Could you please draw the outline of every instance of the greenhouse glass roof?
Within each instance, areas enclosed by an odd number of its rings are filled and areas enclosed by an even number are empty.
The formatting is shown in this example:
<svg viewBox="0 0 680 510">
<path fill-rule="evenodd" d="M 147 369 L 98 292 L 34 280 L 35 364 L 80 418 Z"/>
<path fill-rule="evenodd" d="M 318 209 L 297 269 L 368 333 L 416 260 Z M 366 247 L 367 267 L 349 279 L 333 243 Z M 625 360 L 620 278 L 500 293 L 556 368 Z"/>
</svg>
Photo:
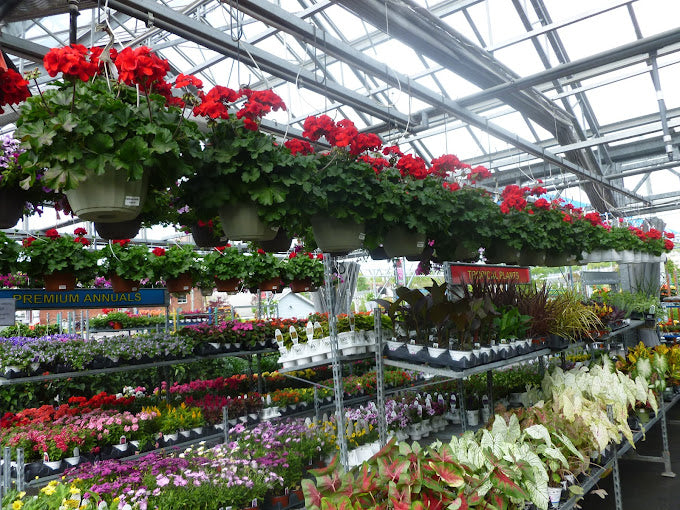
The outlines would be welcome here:
<svg viewBox="0 0 680 510">
<path fill-rule="evenodd" d="M 69 11 L 78 8 L 74 38 L 84 45 L 104 45 L 107 36 L 96 27 L 103 22 L 112 28 L 118 46 L 148 44 L 171 63 L 172 73 L 194 73 L 206 83 L 232 87 L 273 88 L 285 101 L 289 110 L 272 115 L 265 127 L 280 136 L 301 136 L 303 119 L 315 113 L 351 119 L 357 126 L 428 160 L 448 152 L 469 163 L 485 165 L 495 173 L 489 188 L 541 180 L 552 194 L 602 211 L 629 217 L 660 217 L 674 230 L 680 230 L 680 155 L 678 151 L 680 116 L 680 2 L 661 0 L 596 0 L 589 2 L 566 2 L 559 0 L 222 0 L 23 0 L 8 0 L 0 9 L 2 20 L 0 47 L 21 72 L 39 66 L 48 48 L 69 44 Z M 16 115 L 12 112 L 0 116 L 0 130 L 11 133 Z"/>
</svg>

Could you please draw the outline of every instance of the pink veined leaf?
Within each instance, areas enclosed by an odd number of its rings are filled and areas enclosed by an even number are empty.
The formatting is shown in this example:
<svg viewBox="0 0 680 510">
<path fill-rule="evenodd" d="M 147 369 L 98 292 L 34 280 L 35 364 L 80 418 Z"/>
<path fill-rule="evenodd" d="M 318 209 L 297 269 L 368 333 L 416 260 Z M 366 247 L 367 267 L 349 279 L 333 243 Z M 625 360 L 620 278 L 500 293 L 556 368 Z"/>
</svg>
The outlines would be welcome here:
<svg viewBox="0 0 680 510">
<path fill-rule="evenodd" d="M 444 444 L 438 451 L 436 450 L 432 451 L 430 456 L 436 461 L 440 462 L 451 463 L 455 463 L 456 459 L 453 453 L 452 449 L 449 444 Z"/>
<path fill-rule="evenodd" d="M 338 470 L 329 475 L 325 475 L 317 478 L 317 485 L 320 491 L 329 491 L 333 493 L 337 492 L 343 485 L 343 481 Z"/>
<path fill-rule="evenodd" d="M 306 508 L 309 510 L 319 510 L 321 506 L 322 495 L 311 480 L 307 479 L 302 479 L 301 484 L 305 498 L 306 504 Z"/>
<path fill-rule="evenodd" d="M 409 486 L 406 486 L 399 490 L 394 482 L 389 482 L 388 494 L 390 502 L 395 510 L 401 509 L 404 510 L 408 510 L 411 503 L 411 495 Z"/>
<path fill-rule="evenodd" d="M 416 501 L 411 504 L 410 510 L 426 510 L 426 508 L 423 502 L 421 501 Z"/>
<path fill-rule="evenodd" d="M 464 480 L 457 466 L 448 464 L 431 462 L 428 464 L 442 480 L 452 487 L 460 487 L 464 485 Z"/>
<path fill-rule="evenodd" d="M 525 491 L 510 478 L 507 475 L 500 467 L 496 467 L 493 472 L 491 479 L 492 484 L 500 490 L 504 494 L 517 499 L 529 499 Z"/>
<path fill-rule="evenodd" d="M 390 462 L 386 459 L 381 459 L 381 463 L 379 465 L 379 471 L 381 476 L 392 482 L 398 483 L 403 482 L 402 475 L 408 475 L 407 470 L 409 466 L 409 462 L 404 460 L 395 460 L 394 462 Z"/>
<path fill-rule="evenodd" d="M 324 467 L 316 469 L 309 470 L 309 473 L 316 477 L 317 479 L 322 476 L 331 474 L 337 470 L 339 462 L 337 453 L 328 465 Z"/>
<path fill-rule="evenodd" d="M 493 492 L 491 495 L 491 499 L 495 507 L 499 510 L 507 510 L 508 506 L 508 503 L 506 499 L 500 494 Z"/>
<path fill-rule="evenodd" d="M 360 482 L 358 486 L 361 492 L 374 492 L 377 488 L 377 484 L 375 481 L 376 476 L 374 472 L 369 472 L 367 464 L 363 464 L 362 468 L 360 472 Z"/>
</svg>

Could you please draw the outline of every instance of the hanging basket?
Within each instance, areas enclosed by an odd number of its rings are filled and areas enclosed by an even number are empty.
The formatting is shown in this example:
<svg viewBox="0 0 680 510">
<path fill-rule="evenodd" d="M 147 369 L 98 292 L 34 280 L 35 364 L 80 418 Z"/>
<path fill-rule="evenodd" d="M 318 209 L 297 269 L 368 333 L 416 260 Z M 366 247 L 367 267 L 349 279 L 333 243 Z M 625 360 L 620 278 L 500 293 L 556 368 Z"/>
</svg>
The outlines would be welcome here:
<svg viewBox="0 0 680 510">
<path fill-rule="evenodd" d="M 234 278 L 225 280 L 215 278 L 215 284 L 217 291 L 222 292 L 236 292 L 241 288 L 242 280 L 238 278 Z"/>
<path fill-rule="evenodd" d="M 547 267 L 561 267 L 566 266 L 575 265 L 576 261 L 574 257 L 564 253 L 556 253 L 546 252 L 544 265 Z"/>
<path fill-rule="evenodd" d="M 345 220 L 340 220 L 330 217 L 313 217 L 311 221 L 314 237 L 318 246 L 324 253 L 337 254 L 346 254 L 354 250 L 361 248 L 365 237 L 364 230 L 364 223 L 358 224 Z"/>
<path fill-rule="evenodd" d="M 83 220 L 99 222 L 120 222 L 135 219 L 141 211 L 146 197 L 148 186 L 148 171 L 141 180 L 128 181 L 126 173 L 110 169 L 99 175 L 93 174 L 85 180 L 75 189 L 64 191 L 73 213 Z"/>
<path fill-rule="evenodd" d="M 383 246 L 388 256 L 393 257 L 413 257 L 418 256 L 422 253 L 425 246 L 426 237 L 425 234 L 417 233 L 402 226 L 398 226 L 391 229 L 385 236 L 383 242 Z"/>
<path fill-rule="evenodd" d="M 26 191 L 16 188 L 0 188 L 0 229 L 8 229 L 14 227 L 21 218 L 23 214 L 23 211 L 26 199 Z"/>
<path fill-rule="evenodd" d="M 520 251 L 519 264 L 525 266 L 545 266 L 546 253 L 544 251 L 527 249 Z"/>
<path fill-rule="evenodd" d="M 497 241 L 489 246 L 485 253 L 487 260 L 490 264 L 497 264 L 501 263 L 512 264 L 517 264 L 519 261 L 519 251 L 513 248 L 503 241 Z"/>
<path fill-rule="evenodd" d="M 266 241 L 274 239 L 278 231 L 278 227 L 269 227 L 259 218 L 257 205 L 251 203 L 240 203 L 236 204 L 226 204 L 221 206 L 218 210 L 223 229 L 228 239 L 232 240 L 253 241 Z"/>
<path fill-rule="evenodd" d="M 120 277 L 116 274 L 112 274 L 108 277 L 111 280 L 112 290 L 117 293 L 122 293 L 137 292 L 139 289 L 140 282 Z"/>
<path fill-rule="evenodd" d="M 204 297 L 208 297 L 212 296 L 214 290 L 215 289 L 211 287 L 209 288 L 201 287 L 200 290 L 202 296 Z"/>
<path fill-rule="evenodd" d="M 280 227 L 275 237 L 271 240 L 267 241 L 261 241 L 257 244 L 265 251 L 269 253 L 278 253 L 287 252 L 290 248 L 292 239 L 284 229 L 281 228 Z"/>
<path fill-rule="evenodd" d="M 76 277 L 74 273 L 62 271 L 58 271 L 53 273 L 43 275 L 43 278 L 45 286 L 45 290 L 50 291 L 65 291 L 74 290 L 76 286 Z"/>
<path fill-rule="evenodd" d="M 380 245 L 380 246 L 369 251 L 369 256 L 374 260 L 384 260 L 389 259 L 389 257 L 386 252 L 384 248 L 384 246 Z"/>
<path fill-rule="evenodd" d="M 312 292 L 318 289 L 312 285 L 311 278 L 307 278 L 300 280 L 294 280 L 289 283 L 289 288 L 290 286 L 292 292 L 296 293 L 303 292 Z"/>
<path fill-rule="evenodd" d="M 132 239 L 137 236 L 141 227 L 141 219 L 135 218 L 130 220 L 118 222 L 94 222 L 95 228 L 99 236 L 106 240 Z"/>
<path fill-rule="evenodd" d="M 219 234 L 219 232 L 208 226 L 199 226 L 197 222 L 191 225 L 191 233 L 195 244 L 199 247 L 215 247 L 222 246 L 227 242 Z"/>
<path fill-rule="evenodd" d="M 277 278 L 275 278 L 263 281 L 258 284 L 258 289 L 261 291 L 265 291 L 280 292 L 282 288 L 282 284 L 281 280 L 278 276 Z"/>
<path fill-rule="evenodd" d="M 193 284 L 193 280 L 190 273 L 184 273 L 174 278 L 167 278 L 166 283 L 168 292 L 172 293 L 187 294 L 191 289 Z"/>
</svg>

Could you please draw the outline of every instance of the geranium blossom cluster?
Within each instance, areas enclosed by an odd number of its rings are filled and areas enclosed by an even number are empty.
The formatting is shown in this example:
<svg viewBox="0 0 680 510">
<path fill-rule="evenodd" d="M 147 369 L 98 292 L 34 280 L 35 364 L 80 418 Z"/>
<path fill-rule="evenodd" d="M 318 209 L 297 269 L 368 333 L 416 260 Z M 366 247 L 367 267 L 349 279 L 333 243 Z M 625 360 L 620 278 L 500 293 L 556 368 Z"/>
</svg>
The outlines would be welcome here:
<svg viewBox="0 0 680 510">
<path fill-rule="evenodd" d="M 238 91 L 222 86 L 216 86 L 207 93 L 199 91 L 198 96 L 201 102 L 193 108 L 193 113 L 197 116 L 205 116 L 211 119 L 230 119 L 229 109 L 234 108 L 236 103 L 245 98 L 245 102 L 236 113 L 236 118 L 242 120 L 244 128 L 253 131 L 257 131 L 259 127 L 258 122 L 266 115 L 272 111 L 286 110 L 286 106 L 280 97 L 271 90 L 257 91 L 245 88 Z"/>
<path fill-rule="evenodd" d="M 173 86 L 164 80 L 170 67 L 168 61 L 157 56 L 146 45 L 135 48 L 127 47 L 119 52 L 114 48 L 110 49 L 108 58 L 116 67 L 119 81 L 130 86 L 138 86 L 140 91 L 147 95 L 155 92 L 165 97 L 167 105 L 184 106 L 184 101 L 180 98 L 173 95 L 172 88 L 181 88 L 189 85 L 200 86 L 200 80 L 190 75 L 179 75 Z M 44 59 L 44 66 L 49 75 L 54 77 L 61 72 L 65 78 L 87 82 L 97 75 L 105 74 L 104 61 L 102 54 L 102 48 L 96 47 L 88 48 L 82 45 L 75 44 L 67 47 L 50 49 Z"/>
<path fill-rule="evenodd" d="M 3 107 L 8 106 L 15 105 L 20 103 L 30 96 L 28 86 L 28 82 L 17 72 L 12 69 L 0 69 L 0 113 L 4 112 Z"/>
</svg>

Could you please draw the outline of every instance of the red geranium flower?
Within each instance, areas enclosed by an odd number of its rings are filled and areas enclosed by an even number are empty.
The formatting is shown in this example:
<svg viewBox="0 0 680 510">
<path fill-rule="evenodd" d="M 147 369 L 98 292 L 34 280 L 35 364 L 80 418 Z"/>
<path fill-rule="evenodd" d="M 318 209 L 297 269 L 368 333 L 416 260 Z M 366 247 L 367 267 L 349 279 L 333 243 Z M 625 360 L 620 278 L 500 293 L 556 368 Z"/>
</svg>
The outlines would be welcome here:
<svg viewBox="0 0 680 510">
<path fill-rule="evenodd" d="M 185 75 L 181 73 L 177 77 L 175 81 L 174 88 L 180 88 L 185 87 L 190 85 L 194 86 L 199 89 L 203 87 L 203 84 L 201 80 L 192 75 Z"/>
<path fill-rule="evenodd" d="M 25 238 L 22 243 L 23 246 L 26 247 L 30 247 L 31 245 L 36 239 L 35 237 L 31 236 L 32 237 Z"/>
<path fill-rule="evenodd" d="M 92 62 L 87 58 L 89 51 L 84 45 L 77 44 L 61 48 L 53 48 L 48 51 L 43 60 L 45 69 L 52 78 L 61 72 L 64 76 L 80 80 L 86 82 L 95 75 L 98 70 L 98 63 Z"/>
<path fill-rule="evenodd" d="M 259 248 L 258 247 L 257 253 L 261 255 L 264 255 L 266 253 L 263 249 Z"/>
<path fill-rule="evenodd" d="M 314 154 L 314 149 L 309 142 L 297 139 L 291 139 L 284 142 L 284 146 L 290 150 L 291 154 L 295 155 L 300 154 L 305 155 Z"/>
<path fill-rule="evenodd" d="M 2 106 L 20 103 L 30 96 L 28 85 L 29 83 L 18 73 L 12 69 L 8 69 L 6 70 L 0 70 L 0 112 L 4 111 Z"/>
<path fill-rule="evenodd" d="M 169 65 L 168 61 L 160 58 L 152 52 L 150 47 L 142 46 L 134 49 L 127 47 L 120 52 L 115 60 L 115 64 L 119 72 L 119 80 L 128 85 L 139 85 L 146 93 L 150 90 L 152 85 L 156 82 L 162 81 L 169 69 Z"/>
<path fill-rule="evenodd" d="M 297 253 L 295 252 L 291 252 L 288 256 L 289 259 L 292 259 L 297 257 Z"/>
<path fill-rule="evenodd" d="M 52 228 L 50 229 L 49 229 L 45 232 L 45 236 L 51 239 L 56 239 L 60 237 L 60 235 L 56 229 Z"/>
<path fill-rule="evenodd" d="M 85 235 L 87 234 L 87 230 L 85 228 L 79 227 L 74 230 L 74 234 L 80 236 Z"/>
<path fill-rule="evenodd" d="M 158 257 L 165 256 L 166 252 L 167 251 L 163 248 L 161 247 L 157 247 L 152 250 L 153 255 L 158 256 Z"/>
</svg>

